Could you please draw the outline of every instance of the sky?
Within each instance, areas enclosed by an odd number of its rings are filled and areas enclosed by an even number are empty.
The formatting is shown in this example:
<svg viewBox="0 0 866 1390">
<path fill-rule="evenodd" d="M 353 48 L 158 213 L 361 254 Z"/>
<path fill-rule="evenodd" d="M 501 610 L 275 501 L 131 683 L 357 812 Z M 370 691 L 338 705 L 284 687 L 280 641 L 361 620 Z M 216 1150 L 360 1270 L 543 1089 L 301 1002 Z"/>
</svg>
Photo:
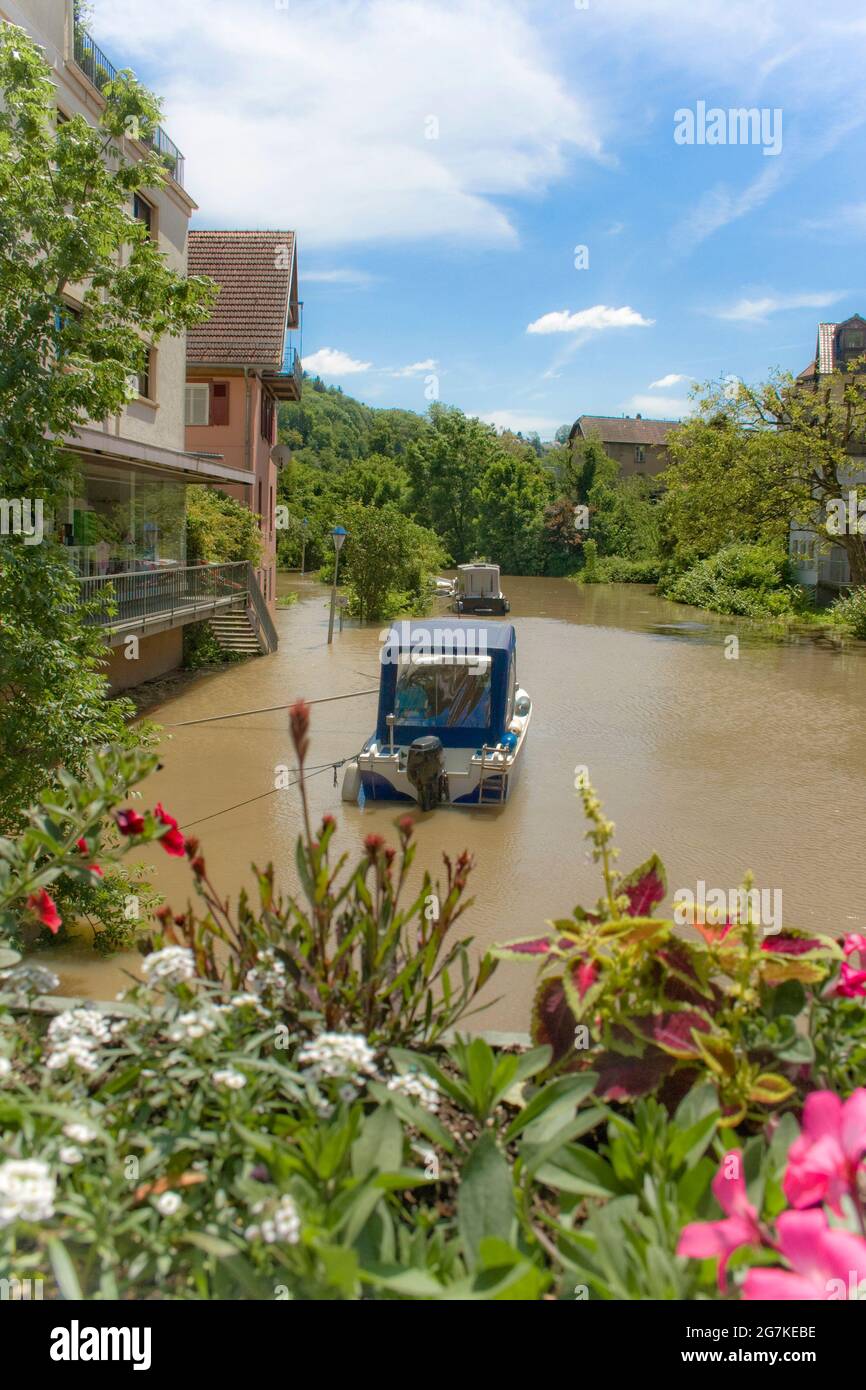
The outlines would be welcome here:
<svg viewBox="0 0 866 1390">
<path fill-rule="evenodd" d="M 369 404 L 425 410 L 434 398 L 499 425 L 548 437 L 581 414 L 680 418 L 692 408 L 692 385 L 729 376 L 762 381 L 775 367 L 799 372 L 813 356 L 818 322 L 866 312 L 866 192 L 862 177 L 866 104 L 866 8 L 845 0 L 553 0 L 149 0 L 91 0 L 93 37 L 118 67 L 129 66 L 164 100 L 164 126 L 186 157 L 186 188 L 199 205 L 193 227 L 295 229 L 304 322 L 302 351 L 306 368 Z"/>
</svg>

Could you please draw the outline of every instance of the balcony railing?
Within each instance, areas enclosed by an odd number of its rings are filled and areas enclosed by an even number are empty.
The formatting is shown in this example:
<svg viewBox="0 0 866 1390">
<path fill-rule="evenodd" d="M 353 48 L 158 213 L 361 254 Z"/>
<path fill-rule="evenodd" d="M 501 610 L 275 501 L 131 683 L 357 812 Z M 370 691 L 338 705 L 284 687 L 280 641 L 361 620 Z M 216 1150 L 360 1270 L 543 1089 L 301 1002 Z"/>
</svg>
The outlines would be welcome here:
<svg viewBox="0 0 866 1390">
<path fill-rule="evenodd" d="M 189 566 L 79 578 L 81 602 L 86 608 L 85 621 L 90 625 L 113 629 L 143 628 L 156 623 L 171 625 L 194 621 L 238 601 L 246 606 L 250 598 L 250 565 L 243 562 Z M 259 588 L 253 576 L 253 587 Z"/>
<path fill-rule="evenodd" d="M 74 56 L 76 64 L 96 88 L 101 92 L 106 85 L 117 77 L 118 71 L 82 26 L 76 25 L 74 33 Z M 156 127 L 151 137 L 142 137 L 142 142 L 152 147 L 160 157 L 168 172 L 178 185 L 182 186 L 184 181 L 184 158 L 178 148 L 161 127 Z"/>
</svg>

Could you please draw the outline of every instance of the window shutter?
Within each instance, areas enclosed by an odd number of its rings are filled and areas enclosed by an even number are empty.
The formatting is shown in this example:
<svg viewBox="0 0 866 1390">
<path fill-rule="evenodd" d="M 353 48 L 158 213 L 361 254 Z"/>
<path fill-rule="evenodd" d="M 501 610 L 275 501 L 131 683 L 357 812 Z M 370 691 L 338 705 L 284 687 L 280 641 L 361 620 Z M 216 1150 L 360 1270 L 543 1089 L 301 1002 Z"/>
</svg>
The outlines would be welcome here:
<svg viewBox="0 0 866 1390">
<path fill-rule="evenodd" d="M 228 383 L 211 383 L 211 409 L 210 422 L 214 425 L 227 425 L 229 421 Z"/>
<path fill-rule="evenodd" d="M 209 387 L 205 384 L 186 385 L 186 425 L 191 426 L 202 426 L 209 424 Z"/>
</svg>

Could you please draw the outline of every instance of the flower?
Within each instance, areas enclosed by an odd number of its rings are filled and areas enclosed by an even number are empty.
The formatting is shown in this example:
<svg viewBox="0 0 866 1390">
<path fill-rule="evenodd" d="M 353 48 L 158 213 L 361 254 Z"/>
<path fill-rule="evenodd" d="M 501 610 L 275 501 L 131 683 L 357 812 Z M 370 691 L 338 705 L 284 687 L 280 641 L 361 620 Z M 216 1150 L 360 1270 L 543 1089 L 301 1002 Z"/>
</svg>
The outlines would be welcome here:
<svg viewBox="0 0 866 1390">
<path fill-rule="evenodd" d="M 143 816 L 133 809 L 129 808 L 115 812 L 115 820 L 121 834 L 125 836 L 138 835 L 144 833 L 145 825 Z"/>
<path fill-rule="evenodd" d="M 303 765 L 308 749 L 308 734 L 310 718 L 310 707 L 303 699 L 299 699 L 290 708 L 289 713 L 291 737 L 298 757 L 299 763 Z"/>
<path fill-rule="evenodd" d="M 99 1044 L 110 1042 L 112 1035 L 112 1026 L 107 1017 L 95 1008 L 73 1008 L 65 1011 L 54 1018 L 49 1026 L 48 1035 L 51 1049 L 46 1059 L 46 1068 L 53 1071 L 72 1064 L 89 1073 L 95 1071 L 99 1064 Z"/>
<path fill-rule="evenodd" d="M 169 827 L 167 831 L 159 838 L 159 842 L 168 854 L 177 857 L 183 857 L 185 852 L 185 839 L 178 826 L 177 820 L 165 811 L 161 803 L 157 803 L 154 814 L 159 822 Z"/>
<path fill-rule="evenodd" d="M 41 965 L 27 963 L 18 965 L 0 975 L 14 992 L 41 994 L 49 994 L 59 987 L 60 979 L 54 972 Z"/>
<path fill-rule="evenodd" d="M 232 1090 L 238 1090 L 244 1087 L 247 1083 L 247 1079 L 245 1075 L 231 1067 L 213 1072 L 213 1080 L 219 1086 Z"/>
<path fill-rule="evenodd" d="M 370 833 L 364 838 L 364 846 L 370 858 L 374 859 L 385 844 L 384 837 L 378 834 Z"/>
<path fill-rule="evenodd" d="M 9 1058 L 0 1055 L 0 1079 L 7 1077 L 12 1073 L 12 1064 Z"/>
<path fill-rule="evenodd" d="M 824 1300 L 848 1298 L 852 1288 L 866 1278 L 866 1241 L 845 1231 L 830 1228 L 822 1211 L 783 1211 L 777 1221 L 780 1252 L 793 1268 L 792 1273 L 779 1267 L 751 1269 L 744 1280 L 743 1295 L 746 1301 L 767 1300 Z"/>
<path fill-rule="evenodd" d="M 56 1185 L 47 1164 L 39 1160 L 9 1160 L 0 1165 L 0 1228 L 10 1225 L 17 1220 L 32 1221 L 44 1221 L 53 1218 Z"/>
<path fill-rule="evenodd" d="M 290 1196 L 284 1194 L 270 1210 L 270 1214 L 259 1223 L 250 1225 L 245 1232 L 245 1237 L 248 1241 L 259 1238 L 269 1245 L 279 1241 L 289 1244 L 297 1244 L 300 1238 L 301 1224 L 298 1209 Z M 251 1209 L 252 1214 L 257 1215 L 265 1211 L 269 1205 L 262 1201 L 256 1203 Z"/>
<path fill-rule="evenodd" d="M 154 1205 L 159 1214 L 166 1217 L 174 1215 L 179 1211 L 182 1205 L 182 1198 L 175 1192 L 171 1191 L 167 1191 L 155 1198 Z"/>
<path fill-rule="evenodd" d="M 439 1086 L 434 1078 L 415 1073 L 394 1075 L 387 1083 L 387 1089 L 392 1092 L 404 1095 L 418 1100 L 425 1109 L 432 1113 L 437 1112 L 440 1101 L 440 1093 Z"/>
<path fill-rule="evenodd" d="M 92 1142 L 97 1136 L 97 1131 L 88 1124 L 81 1122 L 68 1122 L 63 1128 L 63 1135 L 79 1144 L 86 1144 Z"/>
<path fill-rule="evenodd" d="M 61 1147 L 59 1151 L 59 1158 L 61 1162 L 70 1166 L 80 1163 L 83 1157 L 81 1150 L 75 1144 L 69 1144 Z"/>
<path fill-rule="evenodd" d="M 146 956 L 143 962 L 142 969 L 148 984 L 154 986 L 178 984 L 193 979 L 195 975 L 195 965 L 192 951 L 188 948 L 172 946 L 161 949 Z"/>
<path fill-rule="evenodd" d="M 789 1204 L 796 1209 L 812 1207 L 826 1201 L 834 1212 L 841 1214 L 841 1197 L 847 1193 L 856 1191 L 857 1173 L 866 1152 L 866 1088 L 859 1088 L 844 1102 L 831 1091 L 812 1092 L 807 1098 L 804 1106 L 802 1134 L 790 1147 L 783 1189 Z"/>
<path fill-rule="evenodd" d="M 270 991 L 283 991 L 286 985 L 286 966 L 270 947 L 257 952 L 258 965 L 247 972 L 245 979 L 246 989 L 260 997 Z"/>
<path fill-rule="evenodd" d="M 742 1154 L 737 1150 L 726 1153 L 712 1184 L 712 1190 L 726 1217 L 720 1221 L 690 1223 L 681 1233 L 676 1253 L 681 1256 L 703 1259 L 719 1256 L 718 1287 L 724 1293 L 726 1265 L 732 1253 L 743 1245 L 760 1244 L 762 1239 L 756 1209 L 749 1203 L 742 1171 Z M 733 1167 L 733 1174 L 729 1177 L 728 1170 Z"/>
<path fill-rule="evenodd" d="M 840 978 L 832 993 L 838 997 L 848 998 L 866 997 L 866 970 L 856 970 L 846 961 L 840 965 Z"/>
<path fill-rule="evenodd" d="M 850 933 L 844 937 L 842 948 L 843 952 L 846 956 L 859 952 L 860 953 L 866 952 L 866 938 L 861 934 Z M 863 958 L 861 955 L 861 962 Z"/>
<path fill-rule="evenodd" d="M 86 840 L 82 837 L 76 841 L 76 846 L 83 855 L 89 855 L 91 852 Z M 88 865 L 90 871 L 100 877 L 104 876 L 101 868 L 95 864 Z"/>
<path fill-rule="evenodd" d="M 313 1041 L 303 1044 L 298 1053 L 297 1060 L 299 1065 L 307 1069 L 308 1079 L 316 1081 L 324 1077 L 350 1081 L 357 1086 L 363 1085 L 363 1075 L 376 1075 L 375 1054 L 363 1035 L 331 1033 L 320 1033 Z"/>
<path fill-rule="evenodd" d="M 56 904 L 48 893 L 46 889 L 42 888 L 35 893 L 29 895 L 25 904 L 38 915 L 40 922 L 54 934 L 56 934 L 61 924 L 61 918 L 58 912 Z"/>
<path fill-rule="evenodd" d="M 206 1008 L 187 1011 L 179 1014 L 167 1031 L 167 1036 L 170 1041 L 177 1042 L 198 1040 L 216 1029 L 216 1017 Z"/>
</svg>

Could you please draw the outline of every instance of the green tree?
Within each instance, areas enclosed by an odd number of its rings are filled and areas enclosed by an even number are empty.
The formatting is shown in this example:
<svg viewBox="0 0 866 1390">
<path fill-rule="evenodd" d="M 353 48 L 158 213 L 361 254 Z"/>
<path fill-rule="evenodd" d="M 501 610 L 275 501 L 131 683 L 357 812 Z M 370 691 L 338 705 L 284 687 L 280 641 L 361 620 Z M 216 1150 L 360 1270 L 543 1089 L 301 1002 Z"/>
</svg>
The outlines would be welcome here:
<svg viewBox="0 0 866 1390">
<path fill-rule="evenodd" d="M 340 516 L 349 533 L 342 570 L 349 590 L 352 609 L 363 621 L 390 617 L 397 611 L 415 606 L 426 598 L 428 577 L 443 564 L 445 558 L 441 544 L 434 534 L 409 519 L 392 502 L 375 508 L 356 501 L 344 507 Z"/>
<path fill-rule="evenodd" d="M 457 408 L 435 404 L 430 408 L 427 429 L 409 449 L 406 464 L 410 479 L 412 505 L 416 519 L 437 532 L 458 564 L 470 559 L 478 541 L 480 487 L 485 472 L 496 453 L 497 443 L 494 429 L 476 419 L 468 418 Z"/>
<path fill-rule="evenodd" d="M 237 561 L 248 561 L 256 567 L 260 562 L 262 547 L 258 517 L 239 501 L 218 490 L 195 485 L 187 488 L 187 563 L 227 563 Z"/>
<path fill-rule="evenodd" d="M 26 545 L 20 534 L 0 538 L 0 825 L 19 824 L 21 812 L 62 763 L 73 773 L 82 771 L 93 745 L 137 739 L 125 726 L 130 703 L 106 701 L 105 650 L 98 631 L 85 625 L 76 581 L 50 531 L 50 520 L 75 480 L 75 461 L 60 442 L 84 422 L 118 414 L 128 397 L 129 377 L 144 367 L 146 345 L 206 318 L 210 301 L 209 282 L 176 275 L 129 210 L 133 192 L 165 183 L 165 168 L 156 153 L 131 161 L 123 153 L 122 138 L 134 120 L 145 140 L 153 134 L 160 114 L 156 101 L 126 72 L 102 89 L 106 104 L 97 128 L 80 116 L 56 123 L 54 84 L 41 51 L 23 30 L 4 23 L 0 28 L 0 337 L 0 494 L 42 504 L 48 529 L 42 544 Z M 81 313 L 70 313 L 66 293 L 81 286 Z"/>
<path fill-rule="evenodd" d="M 537 573 L 540 567 L 544 522 L 544 509 L 549 499 L 548 480 L 539 467 L 530 449 L 530 460 L 504 452 L 489 464 L 479 486 L 479 529 L 488 555 L 508 573 L 520 574 Z"/>
</svg>

